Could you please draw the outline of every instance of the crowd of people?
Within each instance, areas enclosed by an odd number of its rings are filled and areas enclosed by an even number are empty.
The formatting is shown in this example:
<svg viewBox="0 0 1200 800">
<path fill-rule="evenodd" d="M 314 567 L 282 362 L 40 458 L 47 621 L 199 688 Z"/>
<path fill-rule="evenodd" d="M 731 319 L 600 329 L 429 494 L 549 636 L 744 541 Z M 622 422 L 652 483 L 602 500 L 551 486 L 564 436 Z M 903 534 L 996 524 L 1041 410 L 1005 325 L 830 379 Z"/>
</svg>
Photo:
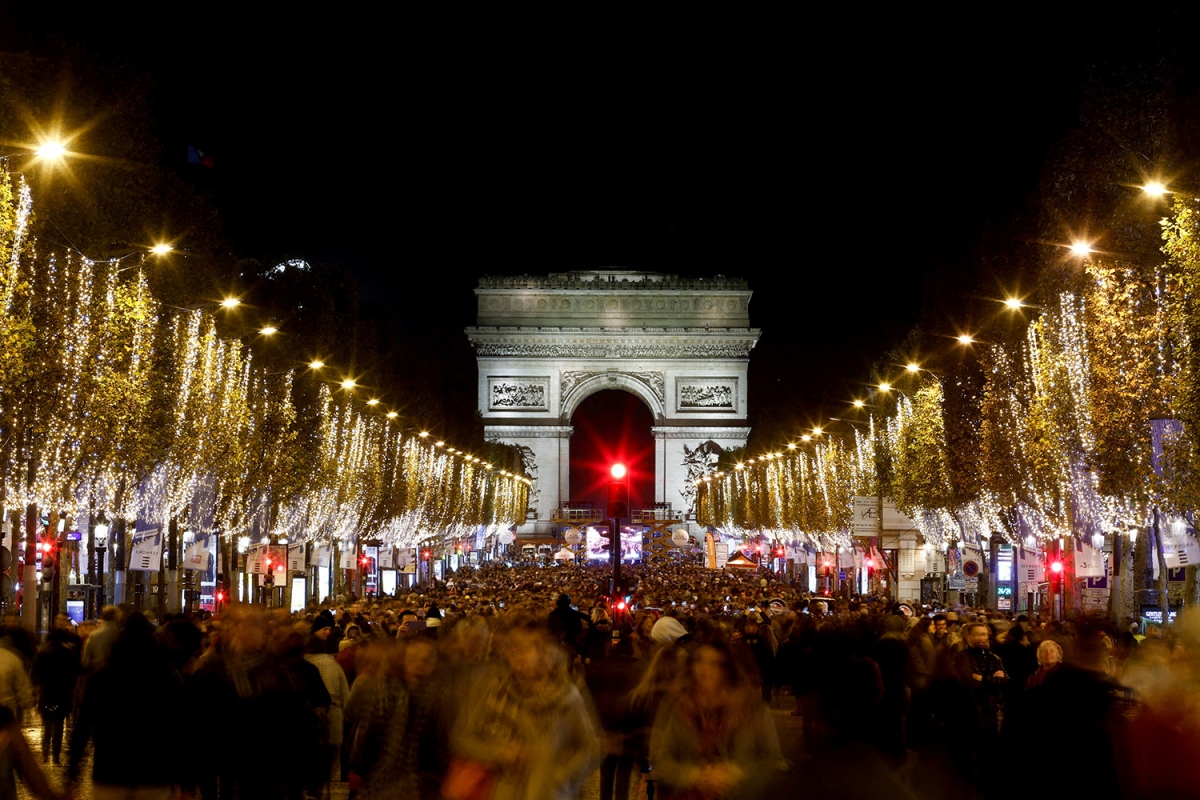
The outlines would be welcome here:
<svg viewBox="0 0 1200 800">
<path fill-rule="evenodd" d="M 78 630 L 63 616 L 40 645 L 18 627 L 7 627 L 0 648 L 0 800 L 14 797 L 17 774 L 37 798 L 73 797 L 90 750 L 93 798 L 318 798 L 337 780 L 360 800 L 567 800 L 598 771 L 601 800 L 750 798 L 807 794 L 838 797 L 993 798 L 1024 789 L 1093 797 L 1187 797 L 1200 794 L 1200 777 L 1185 754 L 1200 740 L 1200 620 L 1186 614 L 1164 634 L 1149 636 L 1086 619 L 1066 623 L 962 608 L 912 612 L 882 598 L 820 598 L 767 573 L 740 574 L 672 564 L 630 568 L 630 584 L 611 592 L 604 567 L 497 565 L 459 571 L 444 583 L 367 602 L 327 603 L 295 615 L 240 603 L 204 617 L 172 616 L 152 624 L 141 611 L 105 607 L 98 626 Z M 782 746 L 773 714 L 797 716 L 804 735 Z M 20 729 L 35 713 L 43 725 L 40 763 Z M 66 790 L 54 790 L 45 772 L 63 769 Z"/>
</svg>

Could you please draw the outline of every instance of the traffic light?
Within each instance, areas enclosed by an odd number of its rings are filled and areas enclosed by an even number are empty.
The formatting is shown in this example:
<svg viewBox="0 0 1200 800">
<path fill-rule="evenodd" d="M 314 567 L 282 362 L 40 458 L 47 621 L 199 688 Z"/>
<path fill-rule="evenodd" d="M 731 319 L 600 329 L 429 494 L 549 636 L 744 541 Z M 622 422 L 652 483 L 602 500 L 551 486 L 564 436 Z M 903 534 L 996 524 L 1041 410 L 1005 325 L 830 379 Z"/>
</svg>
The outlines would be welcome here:
<svg viewBox="0 0 1200 800">
<path fill-rule="evenodd" d="M 626 481 L 627 470 L 622 463 L 614 463 L 609 470 L 613 480 L 609 483 L 608 500 L 608 517 L 617 519 L 629 516 L 628 509 L 628 487 Z"/>
<path fill-rule="evenodd" d="M 1054 560 L 1050 565 L 1051 572 L 1056 576 L 1061 575 L 1064 568 L 1062 562 L 1058 560 Z"/>
</svg>

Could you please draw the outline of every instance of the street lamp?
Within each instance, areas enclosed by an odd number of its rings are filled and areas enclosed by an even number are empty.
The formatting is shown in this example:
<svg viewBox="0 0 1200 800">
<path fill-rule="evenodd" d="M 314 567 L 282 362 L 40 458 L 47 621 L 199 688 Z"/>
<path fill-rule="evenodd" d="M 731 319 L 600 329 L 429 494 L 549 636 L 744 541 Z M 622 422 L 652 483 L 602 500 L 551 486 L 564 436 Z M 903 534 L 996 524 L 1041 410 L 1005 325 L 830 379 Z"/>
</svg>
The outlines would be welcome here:
<svg viewBox="0 0 1200 800">
<path fill-rule="evenodd" d="M 105 566 L 104 561 L 107 548 L 109 532 L 109 526 L 102 515 L 93 529 L 94 542 L 96 550 L 97 566 L 97 572 L 99 580 L 99 588 L 97 600 L 97 611 L 104 608 L 106 597 L 106 587 Z"/>
</svg>

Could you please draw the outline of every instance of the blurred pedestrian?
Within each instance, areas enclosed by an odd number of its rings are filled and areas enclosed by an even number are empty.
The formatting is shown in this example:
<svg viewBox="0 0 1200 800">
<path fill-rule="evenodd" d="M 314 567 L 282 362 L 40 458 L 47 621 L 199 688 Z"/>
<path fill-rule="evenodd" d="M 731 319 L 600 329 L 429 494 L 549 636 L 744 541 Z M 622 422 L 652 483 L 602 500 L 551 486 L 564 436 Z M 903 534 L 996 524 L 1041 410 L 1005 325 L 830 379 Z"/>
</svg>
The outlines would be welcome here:
<svg viewBox="0 0 1200 800">
<path fill-rule="evenodd" d="M 674 703 L 660 711 L 651 740 L 651 761 L 666 798 L 719 798 L 726 800 L 757 797 L 782 759 L 776 729 L 761 695 L 739 671 L 732 653 L 722 642 L 700 644 L 690 655 L 687 668 L 687 691 Z"/>
<path fill-rule="evenodd" d="M 488 678 L 480 681 L 456 724 L 452 740 L 454 756 L 445 788 L 449 796 L 461 796 L 466 784 L 493 783 L 494 800 L 574 800 L 584 780 L 600 762 L 604 748 L 590 704 L 570 678 L 564 657 L 534 618 L 522 615 L 511 618 L 499 644 L 502 660 Z"/>
<path fill-rule="evenodd" d="M 76 687 L 81 670 L 81 661 L 79 649 L 74 640 L 64 631 L 56 629 L 50 633 L 34 659 L 31 676 L 36 698 L 36 705 L 43 722 L 42 755 L 43 764 L 51 756 L 55 765 L 60 765 L 65 719 L 73 709 Z"/>
</svg>

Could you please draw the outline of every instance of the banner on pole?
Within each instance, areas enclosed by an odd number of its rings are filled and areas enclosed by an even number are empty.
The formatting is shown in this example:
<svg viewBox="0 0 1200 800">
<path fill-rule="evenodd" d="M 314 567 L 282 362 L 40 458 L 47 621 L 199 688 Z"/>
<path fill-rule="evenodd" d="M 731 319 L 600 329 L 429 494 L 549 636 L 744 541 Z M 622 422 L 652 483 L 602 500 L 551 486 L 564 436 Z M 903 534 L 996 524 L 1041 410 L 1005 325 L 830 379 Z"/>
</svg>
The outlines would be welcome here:
<svg viewBox="0 0 1200 800">
<path fill-rule="evenodd" d="M 183 570 L 204 571 L 208 569 L 211 549 L 214 537 L 212 534 L 196 533 L 192 542 L 186 546 L 183 561 Z"/>
<path fill-rule="evenodd" d="M 287 547 L 287 559 L 289 571 L 293 572 L 304 571 L 307 567 L 307 560 L 305 554 L 305 545 L 302 541 L 295 543 L 289 543 Z"/>
<path fill-rule="evenodd" d="M 390 545 L 380 545 L 378 553 L 378 565 L 380 569 L 392 569 L 395 565 L 394 554 L 394 548 Z"/>
<path fill-rule="evenodd" d="M 161 528 L 150 528 L 142 531 L 135 532 L 132 537 L 132 544 L 129 556 L 128 569 L 140 571 L 160 571 L 162 562 L 163 542 Z"/>
<path fill-rule="evenodd" d="M 1195 536 L 1195 531 L 1181 518 L 1173 517 L 1162 527 L 1163 551 L 1164 560 L 1168 568 L 1177 568 L 1200 564 L 1200 545 Z"/>
<path fill-rule="evenodd" d="M 1084 541 L 1080 537 L 1075 537 L 1075 570 L 1076 578 L 1100 578 L 1105 576 L 1105 569 L 1103 553 Z"/>
<path fill-rule="evenodd" d="M 246 555 L 246 563 L 245 572 L 252 574 L 261 574 L 264 572 L 267 550 L 266 546 L 262 545 L 256 545 L 249 548 Z"/>
</svg>

